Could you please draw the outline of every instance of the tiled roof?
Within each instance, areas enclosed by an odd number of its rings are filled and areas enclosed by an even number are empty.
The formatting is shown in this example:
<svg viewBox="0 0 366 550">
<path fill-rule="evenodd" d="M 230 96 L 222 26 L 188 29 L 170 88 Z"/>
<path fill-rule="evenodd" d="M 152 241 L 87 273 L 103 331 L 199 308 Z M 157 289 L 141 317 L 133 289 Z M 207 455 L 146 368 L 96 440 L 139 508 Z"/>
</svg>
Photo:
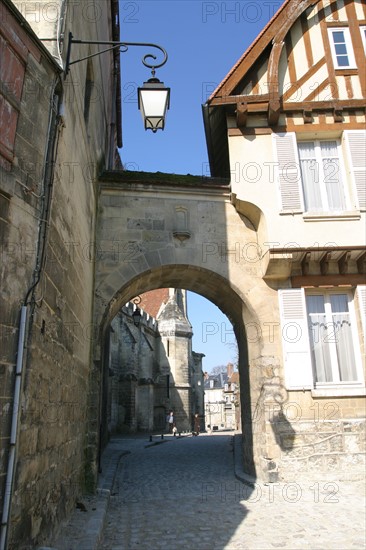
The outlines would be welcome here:
<svg viewBox="0 0 366 550">
<path fill-rule="evenodd" d="M 204 384 L 204 388 L 207 389 L 220 389 L 224 388 L 224 384 L 228 382 L 228 377 L 226 373 L 221 373 L 217 375 L 211 375 L 207 378 L 205 379 Z M 211 381 L 213 381 L 213 385 L 211 388 Z"/>
<path fill-rule="evenodd" d="M 234 372 L 230 378 L 230 382 L 239 385 L 239 372 L 235 371 L 237 372 Z"/>
<path fill-rule="evenodd" d="M 149 291 L 141 295 L 141 301 L 138 306 L 153 317 L 156 318 L 159 312 L 160 308 L 162 304 L 167 302 L 169 298 L 169 288 L 162 288 L 150 291 Z"/>
<path fill-rule="evenodd" d="M 270 32 L 275 22 L 283 12 L 291 7 L 291 3 L 295 5 L 300 0 L 285 0 L 278 10 L 271 19 L 257 36 L 237 62 L 232 68 L 222 81 L 213 92 L 209 98 L 208 103 L 215 97 L 222 95 L 222 90 L 224 89 L 227 82 L 235 73 L 243 62 L 250 56 L 254 48 L 261 42 L 266 41 L 268 44 L 273 38 Z M 223 95 L 227 95 L 229 91 L 225 90 Z"/>
</svg>

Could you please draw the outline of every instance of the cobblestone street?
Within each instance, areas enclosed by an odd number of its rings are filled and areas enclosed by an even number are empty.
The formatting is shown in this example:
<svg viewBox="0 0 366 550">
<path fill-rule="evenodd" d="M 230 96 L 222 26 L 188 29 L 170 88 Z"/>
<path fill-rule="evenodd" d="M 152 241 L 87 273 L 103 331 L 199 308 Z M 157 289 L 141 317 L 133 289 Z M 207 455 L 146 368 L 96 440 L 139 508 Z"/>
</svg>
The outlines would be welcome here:
<svg viewBox="0 0 366 550">
<path fill-rule="evenodd" d="M 156 438 L 153 445 L 142 439 L 114 439 L 110 445 L 131 452 L 120 461 L 110 499 L 102 541 L 98 547 L 103 550 L 162 549 L 168 550 L 192 548 L 204 550 L 225 549 L 269 549 L 274 548 L 297 549 L 360 549 L 365 547 L 365 495 L 362 482 L 330 482 L 302 484 L 293 483 L 268 485 L 258 484 L 252 489 L 240 482 L 234 475 L 233 438 L 231 433 L 203 434 L 197 437 L 174 438 L 166 435 L 163 443 Z"/>
</svg>

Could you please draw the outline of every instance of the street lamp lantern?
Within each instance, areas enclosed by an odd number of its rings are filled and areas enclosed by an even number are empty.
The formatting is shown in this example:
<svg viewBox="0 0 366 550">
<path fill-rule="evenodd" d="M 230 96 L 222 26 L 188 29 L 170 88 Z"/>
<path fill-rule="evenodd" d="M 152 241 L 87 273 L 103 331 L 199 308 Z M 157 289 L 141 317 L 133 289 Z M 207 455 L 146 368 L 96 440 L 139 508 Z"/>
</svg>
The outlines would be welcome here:
<svg viewBox="0 0 366 550">
<path fill-rule="evenodd" d="M 132 301 L 135 307 L 135 308 L 132 314 L 133 324 L 134 322 L 135 327 L 139 327 L 140 325 L 141 320 L 142 316 L 141 311 L 138 306 L 139 303 L 140 305 L 141 300 L 141 296 L 136 296 Z"/>
<path fill-rule="evenodd" d="M 139 308 L 137 306 L 136 308 L 132 314 L 133 322 L 136 327 L 138 327 L 140 326 L 141 318 L 141 312 Z"/>
<path fill-rule="evenodd" d="M 146 82 L 144 82 L 142 87 L 138 88 L 138 107 L 141 111 L 142 116 L 144 123 L 145 130 L 151 129 L 154 134 L 159 129 L 163 130 L 165 126 L 165 121 L 166 113 L 169 108 L 170 96 L 170 88 L 165 87 L 164 83 L 154 76 Z"/>
<path fill-rule="evenodd" d="M 170 88 L 165 87 L 164 83 L 155 77 L 155 70 L 163 66 L 167 62 L 168 56 L 166 50 L 157 44 L 148 43 L 110 41 L 96 41 L 75 39 L 70 31 L 66 60 L 64 78 L 66 78 L 72 65 L 99 55 L 112 50 L 117 49 L 122 53 L 126 52 L 129 47 L 136 46 L 158 49 L 163 56 L 161 63 L 156 63 L 156 56 L 150 52 L 142 57 L 142 63 L 147 67 L 151 69 L 152 77 L 146 82 L 144 82 L 142 87 L 138 88 L 138 107 L 141 111 L 142 116 L 144 123 L 145 130 L 151 129 L 155 134 L 158 129 L 164 130 L 166 113 L 169 108 L 170 94 Z M 71 60 L 71 50 L 73 44 L 96 45 L 104 45 L 108 46 L 106 49 L 86 56 L 76 60 Z"/>
</svg>

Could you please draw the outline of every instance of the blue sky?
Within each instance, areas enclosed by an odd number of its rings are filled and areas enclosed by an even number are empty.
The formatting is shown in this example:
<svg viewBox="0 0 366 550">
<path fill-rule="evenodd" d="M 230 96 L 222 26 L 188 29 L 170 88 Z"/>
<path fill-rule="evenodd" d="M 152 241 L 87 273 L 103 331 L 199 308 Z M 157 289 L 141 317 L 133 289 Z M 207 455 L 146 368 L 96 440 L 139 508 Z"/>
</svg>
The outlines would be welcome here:
<svg viewBox="0 0 366 550">
<path fill-rule="evenodd" d="M 233 333 L 232 325 L 224 314 L 212 303 L 196 293 L 189 292 L 187 301 L 188 307 L 188 317 L 193 328 L 193 339 L 192 341 L 193 351 L 205 354 L 203 361 L 203 370 L 210 372 L 214 366 L 225 365 L 229 362 L 236 364 L 236 340 Z"/>
<path fill-rule="evenodd" d="M 126 0 L 120 3 L 121 40 L 136 42 L 151 42 L 159 44 L 167 50 L 169 58 L 167 64 L 156 72 L 157 77 L 171 88 L 171 105 L 167 118 L 165 130 L 154 134 L 143 129 L 141 117 L 137 107 L 137 88 L 151 76 L 149 70 L 140 62 L 147 49 L 133 46 L 125 53 L 121 54 L 122 78 L 122 105 L 123 147 L 120 154 L 127 169 L 154 172 L 158 171 L 181 174 L 208 175 L 207 156 L 201 110 L 201 105 L 234 65 L 283 2 L 278 0 L 248 0 L 219 2 L 191 0 L 143 0 L 130 2 Z"/>
<path fill-rule="evenodd" d="M 137 88 L 151 76 L 149 71 L 141 62 L 142 56 L 149 50 L 134 46 L 121 55 L 122 79 L 122 122 L 123 144 L 120 154 L 126 169 L 180 174 L 209 175 L 206 145 L 201 110 L 201 106 L 282 4 L 282 0 L 202 1 L 194 0 L 141 0 L 120 2 L 121 40 L 133 42 L 150 42 L 159 44 L 167 50 L 169 58 L 167 64 L 156 72 L 157 77 L 171 88 L 171 103 L 164 131 L 159 131 L 155 134 L 144 130 L 140 113 L 137 107 Z M 229 342 L 235 339 L 228 333 L 231 329 L 230 323 L 217 307 L 197 295 L 189 293 L 189 315 L 194 331 L 193 349 L 205 354 L 203 369 L 209 371 L 216 365 L 226 364 L 235 358 L 235 352 Z"/>
</svg>

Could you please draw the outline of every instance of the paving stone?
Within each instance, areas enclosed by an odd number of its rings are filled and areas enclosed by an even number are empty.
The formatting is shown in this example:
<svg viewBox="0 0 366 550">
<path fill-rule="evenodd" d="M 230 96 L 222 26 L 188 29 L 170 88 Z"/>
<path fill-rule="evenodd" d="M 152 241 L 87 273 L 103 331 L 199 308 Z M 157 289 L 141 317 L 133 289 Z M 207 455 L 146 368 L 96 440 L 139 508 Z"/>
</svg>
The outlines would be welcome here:
<svg viewBox="0 0 366 550">
<path fill-rule="evenodd" d="M 126 437 L 112 440 L 107 448 L 104 463 L 108 465 L 102 475 L 105 491 L 109 496 L 100 507 L 100 495 L 96 497 L 99 514 L 93 525 L 100 530 L 88 549 L 109 550 L 176 550 L 193 548 L 197 550 L 263 550 L 279 548 L 296 550 L 328 548 L 334 550 L 345 550 L 365 547 L 365 489 L 362 482 L 326 481 L 319 483 L 266 484 L 256 483 L 250 488 L 242 483 L 243 475 L 233 452 L 233 436 L 229 433 L 201 434 L 199 438 L 187 437 L 177 440 L 167 439 L 167 444 L 146 448 L 146 440 L 142 437 Z M 67 545 L 52 546 L 60 550 L 81 550 L 86 532 L 86 514 L 78 515 L 78 532 L 67 527 L 62 538 Z"/>
</svg>

